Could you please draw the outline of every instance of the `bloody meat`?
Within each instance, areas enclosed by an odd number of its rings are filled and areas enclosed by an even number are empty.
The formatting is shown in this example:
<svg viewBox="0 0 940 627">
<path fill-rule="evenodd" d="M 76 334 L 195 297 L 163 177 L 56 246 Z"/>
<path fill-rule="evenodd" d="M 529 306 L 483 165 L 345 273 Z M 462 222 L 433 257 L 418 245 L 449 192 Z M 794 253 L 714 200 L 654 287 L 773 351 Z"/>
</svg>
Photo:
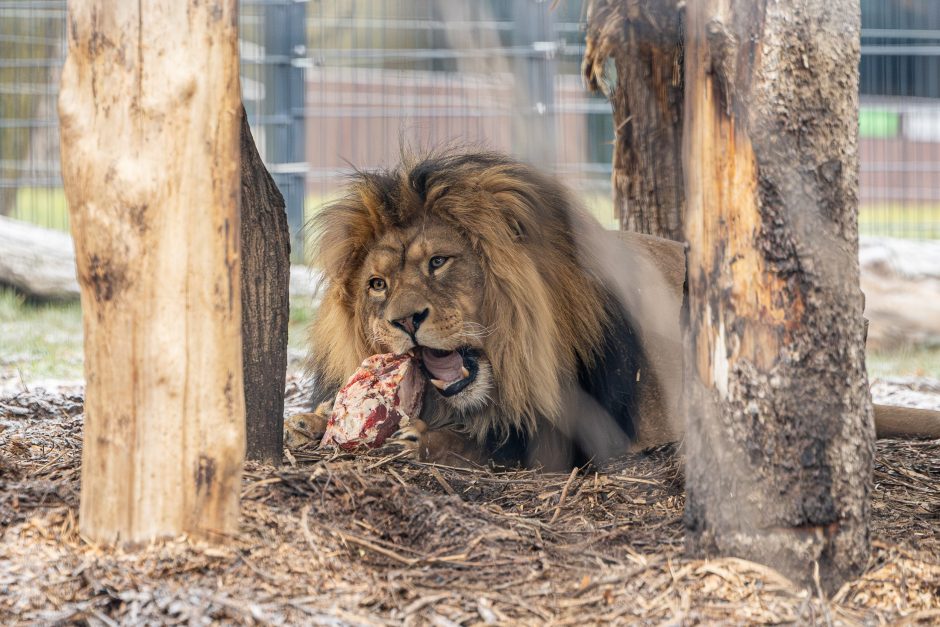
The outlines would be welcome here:
<svg viewBox="0 0 940 627">
<path fill-rule="evenodd" d="M 333 445 L 345 450 L 380 447 L 388 437 L 417 417 L 420 410 L 424 384 L 418 361 L 412 355 L 378 354 L 366 359 L 338 393 L 321 445 Z"/>
</svg>

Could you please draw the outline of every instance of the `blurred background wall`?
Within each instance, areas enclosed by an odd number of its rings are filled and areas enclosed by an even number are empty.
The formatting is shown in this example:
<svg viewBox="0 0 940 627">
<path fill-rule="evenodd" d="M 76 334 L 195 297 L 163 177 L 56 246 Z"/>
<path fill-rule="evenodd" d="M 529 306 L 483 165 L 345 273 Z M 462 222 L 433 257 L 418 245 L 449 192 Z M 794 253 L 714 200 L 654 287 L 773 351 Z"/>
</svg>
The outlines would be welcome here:
<svg viewBox="0 0 940 627">
<path fill-rule="evenodd" d="M 302 252 L 304 222 L 323 202 L 335 195 L 353 166 L 364 169 L 394 165 L 402 149 L 417 151 L 445 145 L 472 145 L 504 150 L 552 169 L 578 190 L 586 204 L 603 223 L 614 226 L 609 183 L 613 129 L 608 103 L 585 93 L 578 70 L 583 49 L 584 2 L 577 0 L 241 0 L 242 91 L 259 148 L 287 200 L 298 260 Z M 861 225 L 863 234 L 940 240 L 940 2 L 936 0 L 862 0 L 863 24 L 861 79 Z M 54 228 L 67 230 L 68 222 L 60 178 L 55 97 L 65 46 L 65 0 L 0 0 L 0 214 Z"/>
</svg>

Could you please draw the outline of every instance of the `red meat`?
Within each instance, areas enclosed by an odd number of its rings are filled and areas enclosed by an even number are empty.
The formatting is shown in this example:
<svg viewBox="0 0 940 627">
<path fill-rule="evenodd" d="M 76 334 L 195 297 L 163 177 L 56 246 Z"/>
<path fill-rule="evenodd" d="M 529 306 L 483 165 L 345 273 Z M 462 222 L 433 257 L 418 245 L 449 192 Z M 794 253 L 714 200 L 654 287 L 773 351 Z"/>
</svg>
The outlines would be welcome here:
<svg viewBox="0 0 940 627">
<path fill-rule="evenodd" d="M 379 354 L 366 359 L 338 393 L 321 445 L 333 445 L 345 450 L 380 447 L 386 439 L 419 413 L 424 387 L 424 379 L 420 372 L 418 361 L 412 355 Z"/>
</svg>

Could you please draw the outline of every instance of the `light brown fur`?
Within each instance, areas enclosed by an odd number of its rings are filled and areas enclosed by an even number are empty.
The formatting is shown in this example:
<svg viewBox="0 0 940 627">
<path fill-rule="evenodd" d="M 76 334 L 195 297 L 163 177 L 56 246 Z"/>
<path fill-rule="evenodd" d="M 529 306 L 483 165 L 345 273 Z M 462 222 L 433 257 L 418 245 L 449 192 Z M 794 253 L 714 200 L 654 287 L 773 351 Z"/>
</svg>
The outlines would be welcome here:
<svg viewBox="0 0 940 627">
<path fill-rule="evenodd" d="M 467 322 L 482 330 L 478 343 L 492 367 L 492 375 L 497 383 L 491 403 L 462 424 L 452 424 L 482 440 L 488 430 L 504 431 L 511 428 L 534 432 L 538 417 L 556 421 L 562 404 L 561 389 L 575 377 L 576 363 L 592 361 L 604 326 L 602 294 L 588 258 L 576 248 L 576 228 L 569 214 L 574 206 L 565 189 L 532 169 L 494 155 L 483 155 L 482 160 L 464 161 L 460 154 L 432 157 L 447 177 L 430 176 L 423 198 L 408 175 L 414 171 L 414 161 L 388 173 L 358 175 L 342 199 L 324 208 L 314 221 L 317 255 L 313 263 L 324 270 L 329 283 L 312 330 L 313 364 L 321 390 L 339 387 L 367 355 L 407 347 L 370 302 L 367 275 L 394 270 L 394 253 L 378 250 L 383 246 L 410 243 L 418 248 L 418 257 L 446 247 L 460 249 L 458 256 L 480 274 L 476 294 L 462 283 L 446 293 L 423 293 L 433 312 L 457 311 L 467 315 Z M 421 286 L 403 273 L 388 280 L 397 282 L 395 298 L 401 300 L 403 292 L 421 292 Z M 430 328 L 444 324 L 447 317 L 431 315 Z M 437 415 L 433 422 L 448 423 L 448 417 Z M 385 307 L 398 306 L 391 300 Z"/>
<path fill-rule="evenodd" d="M 489 449 L 479 447 L 489 438 L 516 432 L 530 436 L 527 462 L 559 467 L 571 461 L 569 442 L 577 440 L 590 457 L 603 458 L 628 446 L 603 416 L 591 415 L 593 402 L 578 388 L 578 373 L 596 362 L 616 323 L 609 318 L 609 294 L 613 292 L 639 335 L 644 361 L 635 374 L 637 403 L 632 448 L 642 448 L 680 439 L 684 429 L 677 410 L 682 378 L 682 346 L 679 319 L 685 275 L 685 253 L 681 244 L 638 234 L 609 235 L 575 204 L 564 187 L 535 170 L 501 156 L 485 154 L 441 154 L 419 162 L 411 161 L 390 172 L 357 174 L 344 198 L 324 208 L 315 221 L 317 264 L 329 282 L 312 331 L 312 367 L 317 379 L 316 403 L 329 400 L 365 357 L 382 352 L 405 352 L 415 343 L 391 322 L 418 310 L 431 312 L 415 337 L 423 346 L 451 350 L 462 344 L 481 351 L 487 362 L 469 402 L 442 399 L 428 384 L 420 430 L 419 453 L 426 458 L 444 460 L 440 447 L 477 460 L 485 459 Z M 940 414 L 876 406 L 879 435 L 940 435 Z M 437 274 L 426 269 L 427 258 L 442 253 L 449 259 Z M 377 276 L 388 282 L 388 289 L 379 294 L 368 285 Z"/>
</svg>

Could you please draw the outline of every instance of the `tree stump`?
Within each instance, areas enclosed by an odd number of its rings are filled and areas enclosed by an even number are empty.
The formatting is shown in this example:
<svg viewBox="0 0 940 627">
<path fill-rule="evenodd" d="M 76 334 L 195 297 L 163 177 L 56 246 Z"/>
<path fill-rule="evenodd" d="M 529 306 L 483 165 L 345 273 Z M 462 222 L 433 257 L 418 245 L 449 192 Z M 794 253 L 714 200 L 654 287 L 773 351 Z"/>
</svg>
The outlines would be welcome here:
<svg viewBox="0 0 940 627">
<path fill-rule="evenodd" d="M 864 331 L 857 251 L 859 5 L 858 0 L 703 0 L 687 4 L 685 134 L 687 210 L 689 334 L 687 416 L 687 542 L 693 553 L 734 555 L 772 565 L 802 583 L 811 583 L 818 564 L 820 584 L 829 591 L 864 570 L 869 553 L 869 511 L 874 433 L 864 357 Z"/>
<path fill-rule="evenodd" d="M 236 0 L 184 3 L 74 0 L 68 6 L 68 51 L 59 100 L 63 174 L 76 253 L 84 322 L 86 391 L 80 515 L 80 530 L 94 541 L 140 541 L 181 533 L 217 540 L 237 532 L 241 464 L 245 448 L 245 421 L 242 380 L 239 232 L 239 86 Z"/>
<path fill-rule="evenodd" d="M 682 241 L 685 204 L 682 157 L 683 113 L 683 10 L 677 0 L 593 0 L 590 5 L 585 55 L 582 67 L 587 85 L 593 90 L 604 92 L 611 100 L 615 132 L 612 179 L 615 215 L 622 229 Z M 612 61 L 616 71 L 616 82 L 608 85 L 607 66 Z"/>
</svg>

